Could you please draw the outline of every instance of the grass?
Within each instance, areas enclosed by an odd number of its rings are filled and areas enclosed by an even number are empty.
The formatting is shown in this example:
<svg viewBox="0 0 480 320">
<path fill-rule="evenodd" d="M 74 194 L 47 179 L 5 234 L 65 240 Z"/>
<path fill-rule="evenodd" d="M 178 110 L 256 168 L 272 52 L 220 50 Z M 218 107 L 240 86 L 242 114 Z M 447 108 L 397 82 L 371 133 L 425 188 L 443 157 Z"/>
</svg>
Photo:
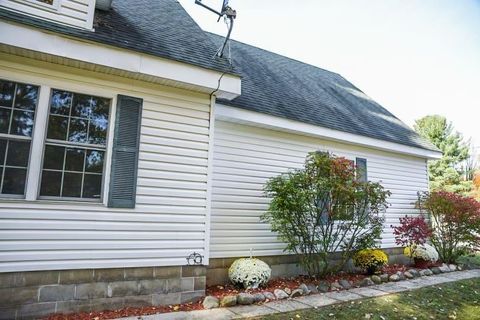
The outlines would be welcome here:
<svg viewBox="0 0 480 320">
<path fill-rule="evenodd" d="M 380 320 L 403 319 L 419 320 L 424 319 L 456 319 L 461 320 L 480 319 L 480 278 L 422 288 L 416 290 L 380 297 L 339 304 L 316 309 L 309 309 L 257 318 L 269 320 L 282 319 L 330 319 L 361 319 Z"/>
<path fill-rule="evenodd" d="M 466 265 L 470 267 L 480 267 L 480 252 L 477 252 L 477 253 L 469 255 L 462 256 L 457 259 L 457 263 L 460 264 Z"/>
</svg>

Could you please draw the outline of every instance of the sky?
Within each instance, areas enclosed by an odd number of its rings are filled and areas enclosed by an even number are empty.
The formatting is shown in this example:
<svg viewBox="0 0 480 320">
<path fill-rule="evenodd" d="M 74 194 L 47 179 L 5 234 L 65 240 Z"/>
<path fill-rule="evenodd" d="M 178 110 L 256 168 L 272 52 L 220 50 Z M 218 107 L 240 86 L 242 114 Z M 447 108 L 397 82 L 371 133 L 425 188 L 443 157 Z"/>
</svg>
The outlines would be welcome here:
<svg viewBox="0 0 480 320">
<path fill-rule="evenodd" d="M 331 0 L 230 0 L 230 6 L 238 12 L 232 35 L 233 39 L 284 55 L 340 74 L 407 124 L 413 126 L 414 120 L 430 114 L 444 115 L 466 139 L 471 138 L 480 153 L 480 0 L 351 0 L 347 1 Z M 178 0 L 202 29 L 226 36 L 226 27 L 223 21 L 218 22 L 215 15 L 195 4 L 193 0 Z M 222 0 L 202 0 L 204 4 L 220 9 Z"/>
</svg>

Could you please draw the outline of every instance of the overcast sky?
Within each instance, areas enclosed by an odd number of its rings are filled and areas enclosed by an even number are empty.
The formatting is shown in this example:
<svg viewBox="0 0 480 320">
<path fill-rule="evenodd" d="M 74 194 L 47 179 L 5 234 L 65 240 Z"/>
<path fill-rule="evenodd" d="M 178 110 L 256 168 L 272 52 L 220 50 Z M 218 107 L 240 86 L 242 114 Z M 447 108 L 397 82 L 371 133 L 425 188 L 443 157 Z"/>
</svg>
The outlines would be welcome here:
<svg viewBox="0 0 480 320">
<path fill-rule="evenodd" d="M 354 1 L 322 0 L 230 0 L 230 5 L 238 14 L 232 38 L 320 67 L 339 73 L 410 126 L 420 117 L 430 114 L 445 115 L 466 138 L 472 137 L 480 148 L 480 0 L 419 0 L 415 1 L 393 0 L 358 0 Z M 183 6 L 203 29 L 222 35 L 226 35 L 226 27 L 222 20 L 217 24 L 215 15 L 194 4 L 194 0 L 179 0 Z M 204 4 L 221 7 L 221 0 L 203 0 Z"/>
</svg>

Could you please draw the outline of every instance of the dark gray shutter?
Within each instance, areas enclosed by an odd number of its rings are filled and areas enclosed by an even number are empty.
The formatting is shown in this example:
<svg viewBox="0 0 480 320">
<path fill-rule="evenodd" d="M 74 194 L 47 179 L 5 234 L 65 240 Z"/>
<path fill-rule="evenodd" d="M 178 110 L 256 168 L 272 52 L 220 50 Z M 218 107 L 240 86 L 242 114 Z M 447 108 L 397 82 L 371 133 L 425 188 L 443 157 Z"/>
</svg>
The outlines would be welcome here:
<svg viewBox="0 0 480 320">
<path fill-rule="evenodd" d="M 135 204 L 137 177 L 141 119 L 143 99 L 119 95 L 118 97 L 117 104 L 112 156 L 112 163 L 108 205 L 109 207 L 124 208 L 134 208 Z"/>
<path fill-rule="evenodd" d="M 360 182 L 366 182 L 368 181 L 367 170 L 367 159 L 361 158 L 356 158 L 356 164 L 357 176 L 357 180 Z"/>
</svg>

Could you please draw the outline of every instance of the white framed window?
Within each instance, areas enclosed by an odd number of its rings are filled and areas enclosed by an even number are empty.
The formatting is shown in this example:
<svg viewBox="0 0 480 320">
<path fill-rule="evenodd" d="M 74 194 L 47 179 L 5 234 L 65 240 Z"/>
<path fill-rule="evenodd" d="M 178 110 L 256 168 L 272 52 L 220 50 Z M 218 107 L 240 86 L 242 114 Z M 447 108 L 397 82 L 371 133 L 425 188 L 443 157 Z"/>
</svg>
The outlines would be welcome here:
<svg viewBox="0 0 480 320">
<path fill-rule="evenodd" d="M 0 79 L 0 184 L 0 195 L 3 197 L 13 197 L 21 198 L 25 197 L 27 176 L 29 165 L 35 115 L 37 110 L 39 87 L 32 85 Z"/>
<path fill-rule="evenodd" d="M 0 79 L 0 198 L 16 198 L 66 200 L 102 202 L 104 191 L 107 156 L 107 145 L 113 99 L 93 95 L 23 83 Z M 33 170 L 29 174 L 29 166 Z"/>
<path fill-rule="evenodd" d="M 355 169 L 355 179 L 360 180 L 366 183 L 367 175 L 367 159 L 358 157 L 352 155 L 339 153 L 330 153 L 333 155 L 340 158 L 343 158 L 349 162 Z M 354 214 L 355 208 L 352 206 L 344 206 L 342 208 L 343 212 L 340 212 L 338 216 L 334 220 L 339 222 L 343 222 L 350 221 L 353 214 Z M 326 211 L 323 215 L 323 219 L 327 219 L 328 214 Z M 331 151 L 325 150 L 321 150 L 321 152 L 329 152 Z"/>
<path fill-rule="evenodd" d="M 67 91 L 59 89 L 52 89 L 50 98 L 45 143 L 43 155 L 39 193 L 39 199 L 68 199 L 96 201 L 101 201 L 104 180 L 105 164 L 107 144 L 107 138 L 111 105 L 111 99 Z"/>
</svg>

